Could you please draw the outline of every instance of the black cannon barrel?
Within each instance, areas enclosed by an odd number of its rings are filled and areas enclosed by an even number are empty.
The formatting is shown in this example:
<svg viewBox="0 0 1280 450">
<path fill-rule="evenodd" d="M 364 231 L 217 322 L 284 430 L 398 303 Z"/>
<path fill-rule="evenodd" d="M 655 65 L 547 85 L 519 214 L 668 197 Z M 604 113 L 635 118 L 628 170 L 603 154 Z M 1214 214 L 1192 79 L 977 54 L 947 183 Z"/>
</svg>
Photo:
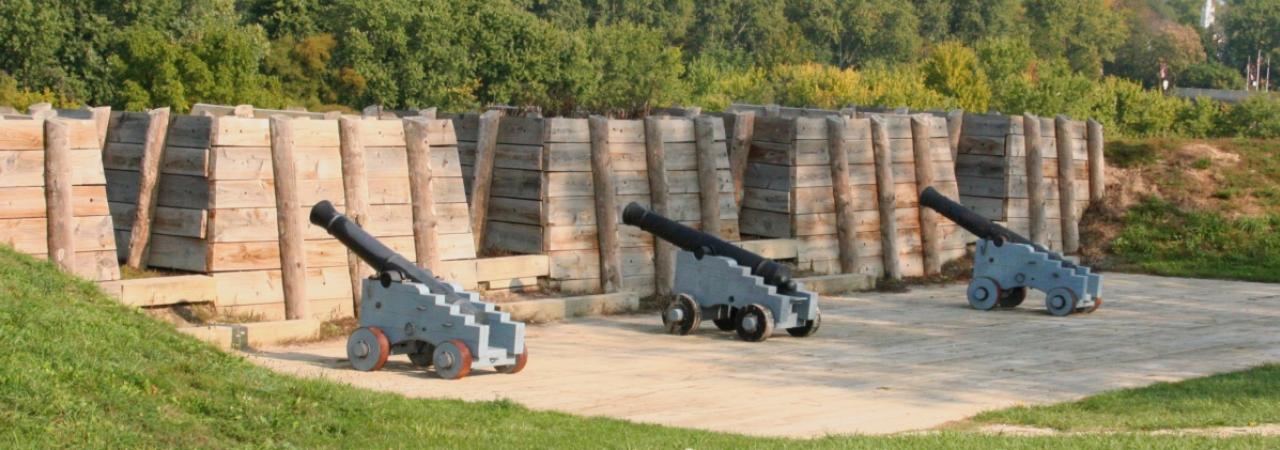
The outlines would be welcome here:
<svg viewBox="0 0 1280 450">
<path fill-rule="evenodd" d="M 439 284 L 429 271 L 419 267 L 383 244 L 344 215 L 337 211 L 331 202 L 324 200 L 313 206 L 309 216 L 310 222 L 323 228 L 372 267 L 380 272 L 397 272 L 406 279 L 423 284 Z"/>
<path fill-rule="evenodd" d="M 716 255 L 731 258 L 744 267 L 749 267 L 753 275 L 762 277 L 766 283 L 776 287 L 780 293 L 793 293 L 797 288 L 788 267 L 741 248 L 714 236 L 673 221 L 647 209 L 633 201 L 625 207 L 622 217 L 624 223 L 640 228 L 684 250 L 703 255 Z"/>
<path fill-rule="evenodd" d="M 998 245 L 1007 242 L 1029 245 L 1038 251 L 1048 253 L 1051 259 L 1063 261 L 1069 268 L 1075 266 L 1057 253 L 1036 244 L 1029 239 L 984 217 L 943 195 L 930 186 L 925 188 L 920 194 L 919 201 L 921 205 L 926 206 L 944 216 L 971 233 L 981 238 L 996 242 Z"/>
</svg>

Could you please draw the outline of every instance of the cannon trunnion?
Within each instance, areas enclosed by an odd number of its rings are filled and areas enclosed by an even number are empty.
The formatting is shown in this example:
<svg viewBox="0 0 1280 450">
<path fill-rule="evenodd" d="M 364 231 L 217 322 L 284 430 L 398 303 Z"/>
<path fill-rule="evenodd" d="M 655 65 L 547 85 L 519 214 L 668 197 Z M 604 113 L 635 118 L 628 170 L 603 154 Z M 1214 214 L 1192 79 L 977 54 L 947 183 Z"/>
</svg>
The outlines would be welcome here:
<svg viewBox="0 0 1280 450">
<path fill-rule="evenodd" d="M 497 311 L 494 304 L 481 301 L 477 293 L 464 291 L 460 286 L 437 279 L 427 270 L 417 266 L 385 246 L 335 209 L 329 201 L 322 201 L 312 208 L 309 221 L 324 228 L 377 271 L 376 276 L 363 280 L 359 319 L 360 327 L 350 335 L 347 345 L 348 357 L 353 367 L 362 371 L 380 370 L 392 354 L 407 354 L 414 365 L 424 368 L 434 368 L 436 374 L 446 379 L 457 379 L 467 376 L 473 368 L 490 367 L 505 373 L 518 373 L 527 364 L 528 354 L 524 341 L 524 324 L 510 320 L 509 314 Z"/>
<path fill-rule="evenodd" d="M 804 290 L 793 280 L 787 267 L 710 235 L 670 220 L 633 202 L 623 210 L 623 223 L 637 227 L 681 248 L 677 253 L 674 293 L 677 298 L 664 309 L 662 317 L 665 328 L 669 333 L 683 335 L 695 332 L 703 318 L 710 318 L 721 331 L 734 330 L 743 340 L 755 342 L 767 340 L 776 328 L 786 329 L 793 337 L 808 337 L 817 332 L 821 322 L 817 294 Z"/>
<path fill-rule="evenodd" d="M 1045 304 L 1047 311 L 1056 316 L 1064 316 L 1079 312 L 1092 312 L 1101 306 L 1101 276 L 1093 273 L 1089 268 L 1069 261 L 1061 255 L 1034 243 L 1022 236 L 982 217 L 940 194 L 930 186 L 920 193 L 920 204 L 936 211 L 978 237 L 976 245 L 973 275 L 967 290 L 967 298 L 971 306 L 980 310 L 1018 307 L 1026 297 L 1028 287 L 1046 293 Z"/>
</svg>

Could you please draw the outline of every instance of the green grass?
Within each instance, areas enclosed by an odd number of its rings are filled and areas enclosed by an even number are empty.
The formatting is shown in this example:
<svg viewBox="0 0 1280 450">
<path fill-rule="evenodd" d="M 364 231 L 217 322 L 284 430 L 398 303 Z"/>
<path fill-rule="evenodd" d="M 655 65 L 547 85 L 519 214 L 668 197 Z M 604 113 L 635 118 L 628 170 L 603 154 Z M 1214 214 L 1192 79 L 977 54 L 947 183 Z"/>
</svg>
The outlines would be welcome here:
<svg viewBox="0 0 1280 450">
<path fill-rule="evenodd" d="M 1111 244 L 1112 259 L 1108 264 L 1110 270 L 1129 270 L 1171 276 L 1229 279 L 1270 282 L 1280 282 L 1280 215 L 1272 214 L 1259 217 L 1228 218 L 1217 212 L 1187 212 L 1168 202 L 1148 199 L 1128 210 L 1123 219 L 1123 229 Z"/>
<path fill-rule="evenodd" d="M 1227 426 L 1251 426 L 1267 423 L 1280 423 L 1280 365 L 1273 364 L 1242 371 L 1170 383 L 1159 383 L 1142 388 L 1114 391 L 1093 396 L 1079 401 L 1043 406 L 1021 407 L 983 413 L 973 419 L 978 422 L 1016 424 L 1065 430 L 1146 430 Z"/>
<path fill-rule="evenodd" d="M 506 401 L 468 403 L 459 401 L 412 399 L 316 380 L 304 380 L 277 374 L 178 333 L 168 326 L 106 298 L 93 284 L 59 273 L 51 265 L 0 247 L 0 342 L 5 343 L 0 358 L 0 448 L 60 447 L 91 448 L 177 447 L 364 448 L 414 447 L 467 448 L 1073 448 L 1255 448 L 1280 445 L 1280 439 L 1257 437 L 1222 439 L 1132 434 L 1021 438 L 991 436 L 955 431 L 918 436 L 878 437 L 841 436 L 814 440 L 766 439 L 532 411 Z"/>
</svg>

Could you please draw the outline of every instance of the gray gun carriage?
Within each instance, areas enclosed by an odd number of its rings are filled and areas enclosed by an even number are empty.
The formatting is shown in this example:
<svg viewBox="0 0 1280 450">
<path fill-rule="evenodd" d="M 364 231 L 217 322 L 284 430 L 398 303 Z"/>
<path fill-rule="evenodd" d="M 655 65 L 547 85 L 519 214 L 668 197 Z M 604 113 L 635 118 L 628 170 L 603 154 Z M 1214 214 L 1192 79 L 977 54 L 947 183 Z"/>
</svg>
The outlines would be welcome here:
<svg viewBox="0 0 1280 450">
<path fill-rule="evenodd" d="M 348 358 L 355 370 L 372 371 L 381 369 L 391 354 L 407 354 L 413 364 L 424 369 L 433 367 L 437 375 L 446 380 L 466 377 L 474 367 L 491 367 L 502 373 L 516 373 L 526 367 L 528 352 L 524 342 L 524 323 L 511 321 L 509 314 L 497 311 L 494 304 L 481 301 L 477 293 L 465 291 L 455 284 L 439 280 L 428 270 L 417 266 L 384 245 L 336 210 L 329 201 L 321 201 L 312 208 L 309 221 L 322 227 L 377 271 L 376 275 L 363 281 L 358 328 L 350 336 L 347 345 Z"/>
<path fill-rule="evenodd" d="M 978 237 L 975 250 L 973 276 L 967 290 L 967 300 L 974 309 L 985 310 L 1018 307 L 1026 297 L 1028 287 L 1046 293 L 1045 304 L 1047 311 L 1056 316 L 1064 316 L 1079 312 L 1093 312 L 1101 306 L 1101 276 L 1093 273 L 1089 268 L 1069 261 L 1060 254 L 1033 243 L 1026 238 L 985 218 L 940 194 L 930 186 L 920 193 L 920 204 L 936 211 Z"/>
<path fill-rule="evenodd" d="M 821 322 L 817 294 L 804 290 L 791 277 L 789 268 L 710 235 L 670 220 L 633 202 L 623 210 L 623 223 L 637 227 L 678 247 L 673 294 L 677 296 L 663 311 L 662 317 L 665 328 L 671 334 L 684 335 L 695 332 L 704 317 L 711 318 L 716 327 L 723 331 L 735 330 L 742 340 L 757 342 L 767 340 L 776 328 L 782 328 L 795 337 L 810 337 L 819 329 Z"/>
</svg>

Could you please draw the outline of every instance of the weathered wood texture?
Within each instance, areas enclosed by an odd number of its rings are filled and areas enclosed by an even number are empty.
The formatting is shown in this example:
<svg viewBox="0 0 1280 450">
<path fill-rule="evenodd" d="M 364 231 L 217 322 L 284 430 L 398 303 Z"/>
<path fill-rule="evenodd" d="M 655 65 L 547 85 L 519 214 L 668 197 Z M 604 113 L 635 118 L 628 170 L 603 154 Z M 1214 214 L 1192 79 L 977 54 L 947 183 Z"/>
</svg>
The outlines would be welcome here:
<svg viewBox="0 0 1280 450">
<path fill-rule="evenodd" d="M 956 165 L 956 173 L 960 183 L 961 203 L 1020 234 L 1029 235 L 1032 230 L 1032 201 L 1028 190 L 1036 178 L 1040 180 L 1043 191 L 1046 226 L 1043 233 L 1045 243 L 1053 250 L 1063 250 L 1064 227 L 1076 225 L 1079 217 L 1088 203 L 1090 177 L 1085 122 L 1066 120 L 1064 140 L 1059 140 L 1054 118 L 1038 118 L 1040 133 L 1039 141 L 1027 142 L 1025 131 L 1027 119 L 1021 116 L 1006 116 L 995 114 L 965 114 Z M 1029 167 L 1027 150 L 1039 144 L 1041 177 L 1034 176 L 1035 169 Z M 1070 208 L 1064 208 L 1062 191 L 1058 182 L 1064 178 L 1071 179 Z M 1066 225 L 1062 219 L 1064 211 L 1077 218 Z M 1060 173 L 1060 167 L 1066 167 L 1068 171 Z"/>
<path fill-rule="evenodd" d="M 0 244 L 8 245 L 20 252 L 60 262 L 70 272 L 91 280 L 107 281 L 120 279 L 119 267 L 115 259 L 116 247 L 112 231 L 112 219 L 106 203 L 106 182 L 102 165 L 100 141 L 96 123 L 87 110 L 82 118 L 78 115 L 46 121 L 43 117 L 16 116 L 11 120 L 0 121 Z M 55 143 L 46 139 L 46 126 L 52 127 L 59 137 Z M 55 111 L 48 108 L 47 113 L 52 117 Z"/>
<path fill-rule="evenodd" d="M 1043 169 L 1043 145 L 1040 119 L 1033 115 L 1027 113 L 1023 119 L 1025 140 L 1026 162 L 1026 189 L 1028 201 L 1029 231 L 1029 238 L 1034 243 L 1044 246 L 1048 245 L 1047 225 Z"/>
<path fill-rule="evenodd" d="M 306 273 L 307 265 L 304 244 L 304 217 L 298 195 L 294 153 L 295 145 L 293 121 L 285 116 L 277 116 L 270 119 L 272 165 L 274 180 L 274 197 L 277 208 L 277 231 L 286 319 L 292 320 L 309 318 L 309 304 L 306 292 Z"/>
<path fill-rule="evenodd" d="M 344 190 L 345 214 L 359 226 L 366 227 L 370 225 L 368 217 L 369 205 L 368 179 L 365 158 L 365 149 L 362 136 L 362 120 L 351 117 L 339 118 L 339 148 Z M 352 310 L 358 316 L 362 294 L 362 278 L 371 271 L 358 256 L 355 252 L 348 250 L 347 255 L 348 278 L 351 286 Z"/>
<path fill-rule="evenodd" d="M 165 138 L 168 128 L 170 113 L 169 108 L 160 108 L 148 112 L 148 125 L 141 159 L 139 163 L 139 193 L 131 230 L 131 239 L 128 249 L 127 266 L 136 269 L 146 268 L 149 256 L 150 237 L 153 219 L 155 215 L 158 190 L 161 174 L 160 167 L 164 157 Z"/>
<path fill-rule="evenodd" d="M 612 173 L 609 120 L 602 116 L 592 116 L 588 122 L 589 128 L 594 205 L 596 215 L 599 258 L 599 272 L 601 276 L 601 287 L 603 292 L 612 293 L 620 290 L 622 282 L 620 250 L 618 232 L 619 219 L 614 174 Z"/>
</svg>

